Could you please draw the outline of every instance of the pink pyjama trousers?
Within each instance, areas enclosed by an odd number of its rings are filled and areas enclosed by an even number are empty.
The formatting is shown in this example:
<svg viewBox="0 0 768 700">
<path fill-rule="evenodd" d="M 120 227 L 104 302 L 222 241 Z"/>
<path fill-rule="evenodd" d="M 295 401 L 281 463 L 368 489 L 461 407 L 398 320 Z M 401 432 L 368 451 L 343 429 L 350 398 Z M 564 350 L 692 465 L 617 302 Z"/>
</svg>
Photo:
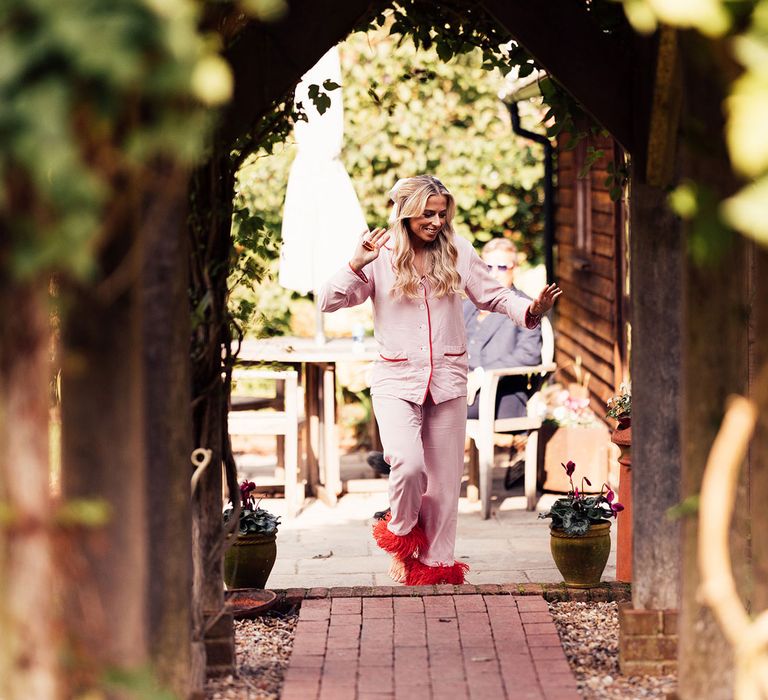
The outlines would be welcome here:
<svg viewBox="0 0 768 700">
<path fill-rule="evenodd" d="M 424 405 L 389 396 L 373 396 L 373 404 L 386 460 L 392 469 L 389 478 L 389 500 L 392 513 L 387 528 L 396 535 L 407 535 L 418 523 L 426 535 L 429 547 L 419 552 L 418 559 L 428 566 L 453 566 L 460 489 L 463 470 L 467 404 L 464 396 L 435 404 L 429 395 Z"/>
</svg>

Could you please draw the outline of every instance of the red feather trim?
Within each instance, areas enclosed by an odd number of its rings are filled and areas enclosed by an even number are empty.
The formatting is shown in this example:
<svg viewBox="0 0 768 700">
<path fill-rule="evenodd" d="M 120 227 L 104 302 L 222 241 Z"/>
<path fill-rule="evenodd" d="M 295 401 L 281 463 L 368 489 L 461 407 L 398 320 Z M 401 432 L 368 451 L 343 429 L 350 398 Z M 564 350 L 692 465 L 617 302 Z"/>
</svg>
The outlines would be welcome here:
<svg viewBox="0 0 768 700">
<path fill-rule="evenodd" d="M 411 558 L 420 551 L 423 551 L 427 545 L 426 537 L 422 529 L 417 524 L 408 534 L 400 536 L 393 533 L 386 527 L 391 517 L 391 512 L 383 519 L 378 521 L 374 526 L 373 531 L 373 536 L 380 548 L 404 561 Z"/>
<path fill-rule="evenodd" d="M 436 566 L 429 566 L 416 559 L 406 561 L 406 570 L 407 572 L 405 584 L 410 585 L 452 584 L 457 585 L 463 584 L 466 573 L 469 571 L 469 565 L 462 562 L 456 562 L 452 565 Z"/>
</svg>

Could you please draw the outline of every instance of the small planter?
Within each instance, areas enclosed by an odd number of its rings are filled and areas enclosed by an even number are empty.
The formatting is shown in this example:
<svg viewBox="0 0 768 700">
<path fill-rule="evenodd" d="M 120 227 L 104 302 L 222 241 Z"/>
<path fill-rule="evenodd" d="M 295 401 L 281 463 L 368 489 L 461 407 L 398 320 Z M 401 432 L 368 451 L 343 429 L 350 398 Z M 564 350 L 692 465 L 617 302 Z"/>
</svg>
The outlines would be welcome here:
<svg viewBox="0 0 768 700">
<path fill-rule="evenodd" d="M 631 417 L 622 417 L 617 419 L 617 426 L 613 431 L 610 440 L 620 448 L 620 452 L 619 463 L 626 466 L 631 466 L 631 448 L 632 436 Z"/>
<path fill-rule="evenodd" d="M 266 612 L 272 608 L 277 600 L 277 596 L 275 592 L 266 590 L 240 589 L 228 590 L 225 596 L 225 606 L 228 611 L 231 612 L 234 619 L 252 619 Z"/>
<path fill-rule="evenodd" d="M 239 535 L 225 553 L 224 558 L 224 580 L 228 588 L 264 588 L 275 562 L 277 551 L 275 534 L 269 535 L 255 534 L 257 535 Z"/>
<path fill-rule="evenodd" d="M 550 546 L 554 561 L 567 586 L 578 588 L 591 588 L 599 585 L 610 553 L 610 521 L 602 521 L 591 525 L 585 535 L 567 535 L 562 529 L 551 528 Z"/>
<path fill-rule="evenodd" d="M 631 418 L 626 416 L 617 417 L 618 424 L 612 434 L 612 442 L 620 448 L 619 465 L 619 498 L 625 507 L 625 514 L 617 525 L 616 579 L 620 581 L 631 582 L 632 578 L 633 531 L 632 522 L 632 483 L 631 450 L 632 435 Z"/>
</svg>

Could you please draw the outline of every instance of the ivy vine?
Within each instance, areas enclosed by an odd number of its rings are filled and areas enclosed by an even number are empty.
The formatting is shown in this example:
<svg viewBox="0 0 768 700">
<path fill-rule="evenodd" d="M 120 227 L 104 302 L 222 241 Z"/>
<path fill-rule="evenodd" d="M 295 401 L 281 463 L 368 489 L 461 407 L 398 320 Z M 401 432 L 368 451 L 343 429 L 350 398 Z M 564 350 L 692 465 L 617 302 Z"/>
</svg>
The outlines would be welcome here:
<svg viewBox="0 0 768 700">
<path fill-rule="evenodd" d="M 39 273 L 58 271 L 82 279 L 95 274 L 93 252 L 110 237 L 106 205 L 123 188 L 126 180 L 141 178 L 144 170 L 160 156 L 182 163 L 193 163 L 202 154 L 211 125 L 212 107 L 230 97 L 231 77 L 228 66 L 213 50 L 214 45 L 200 31 L 198 2 L 178 0 L 171 6 L 142 0 L 74 2 L 55 0 L 6 0 L 0 30 L 0 223 L 6 232 L 0 259 L 10 278 L 29 278 Z"/>
</svg>

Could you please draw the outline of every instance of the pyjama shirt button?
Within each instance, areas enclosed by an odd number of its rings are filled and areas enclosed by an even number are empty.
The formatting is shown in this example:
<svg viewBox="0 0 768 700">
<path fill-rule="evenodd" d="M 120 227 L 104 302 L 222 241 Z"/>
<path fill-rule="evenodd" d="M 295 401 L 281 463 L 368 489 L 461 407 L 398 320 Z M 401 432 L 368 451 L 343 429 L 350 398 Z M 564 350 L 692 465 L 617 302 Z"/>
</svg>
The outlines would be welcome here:
<svg viewBox="0 0 768 700">
<path fill-rule="evenodd" d="M 423 310 L 424 308 L 425 310 L 425 306 L 424 304 L 420 304 L 419 308 Z"/>
</svg>

